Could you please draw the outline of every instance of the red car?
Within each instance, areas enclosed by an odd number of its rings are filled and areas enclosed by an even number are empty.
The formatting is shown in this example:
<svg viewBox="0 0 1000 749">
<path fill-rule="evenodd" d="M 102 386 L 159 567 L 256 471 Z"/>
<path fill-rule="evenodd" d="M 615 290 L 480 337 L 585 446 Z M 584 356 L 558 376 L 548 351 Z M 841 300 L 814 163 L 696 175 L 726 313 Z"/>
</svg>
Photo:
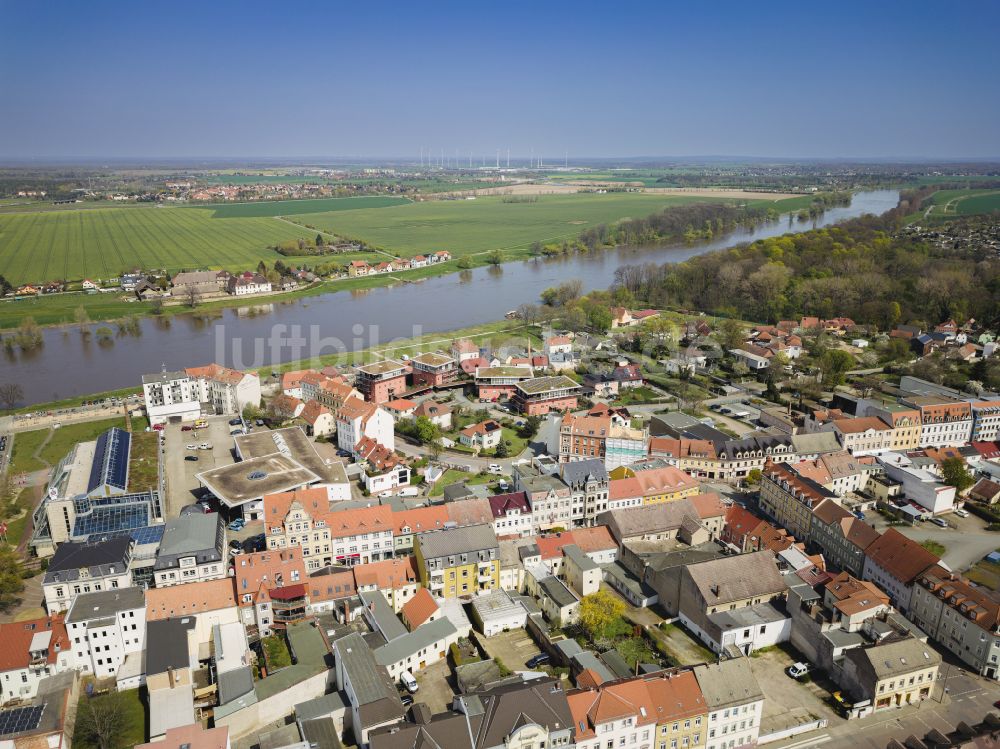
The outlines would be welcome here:
<svg viewBox="0 0 1000 749">
<path fill-rule="evenodd" d="M 157 425 L 153 425 L 152 429 L 156 431 L 162 431 L 164 428 L 163 424 L 155 424 Z"/>
<path fill-rule="evenodd" d="M 193 430 L 193 427 L 189 425 L 185 425 L 181 427 L 181 431 L 184 432 Z"/>
</svg>

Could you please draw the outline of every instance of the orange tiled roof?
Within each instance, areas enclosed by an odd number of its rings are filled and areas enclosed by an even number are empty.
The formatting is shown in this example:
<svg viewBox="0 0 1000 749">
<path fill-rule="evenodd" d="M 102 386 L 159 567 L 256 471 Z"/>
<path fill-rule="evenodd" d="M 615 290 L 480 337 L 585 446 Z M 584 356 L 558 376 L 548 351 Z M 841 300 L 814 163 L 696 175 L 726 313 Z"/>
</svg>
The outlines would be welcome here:
<svg viewBox="0 0 1000 749">
<path fill-rule="evenodd" d="M 54 616 L 9 623 L 0 625 L 0 642 L 4 643 L 0 651 L 0 672 L 29 667 L 31 659 L 29 650 L 33 636 L 47 631 L 51 632 L 46 663 L 54 665 L 60 652 L 72 648 L 67 634 L 63 615 L 58 614 Z"/>
<path fill-rule="evenodd" d="M 417 628 L 431 617 L 439 608 L 430 593 L 426 588 L 420 588 L 412 598 L 402 607 L 401 611 L 409 625 L 411 631 Z"/>
<path fill-rule="evenodd" d="M 236 606 L 234 579 L 228 577 L 220 579 L 196 582 L 161 588 L 151 588 L 146 591 L 146 621 L 155 621 L 175 617 L 192 615 Z"/>
</svg>

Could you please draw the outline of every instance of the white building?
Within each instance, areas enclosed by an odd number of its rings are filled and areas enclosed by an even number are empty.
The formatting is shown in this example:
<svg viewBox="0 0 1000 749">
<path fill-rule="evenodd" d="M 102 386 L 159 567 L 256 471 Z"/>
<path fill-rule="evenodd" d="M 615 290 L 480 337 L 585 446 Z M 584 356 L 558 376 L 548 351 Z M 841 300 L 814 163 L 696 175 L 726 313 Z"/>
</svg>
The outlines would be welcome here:
<svg viewBox="0 0 1000 749">
<path fill-rule="evenodd" d="M 702 692 L 708 712 L 708 727 L 706 749 L 734 749 L 738 747 L 752 746 L 756 744 L 759 733 L 763 710 L 764 696 L 752 672 L 749 659 L 744 658 L 722 660 L 718 663 L 695 666 L 694 672 Z"/>
<path fill-rule="evenodd" d="M 477 630 L 488 638 L 503 632 L 524 627 L 526 623 L 528 612 L 522 603 L 512 597 L 507 590 L 495 590 L 472 599 L 472 618 Z"/>
<path fill-rule="evenodd" d="M 195 381 L 184 372 L 169 372 L 165 370 L 160 373 L 144 375 L 142 381 L 145 406 L 151 427 L 171 420 L 192 421 L 198 418 L 202 412 L 199 397 L 200 389 Z"/>
<path fill-rule="evenodd" d="M 131 653 L 143 653 L 146 630 L 146 613 L 144 592 L 138 588 L 125 588 L 80 595 L 76 598 L 66 616 L 66 627 L 71 643 L 74 666 L 82 671 L 99 679 L 115 677 L 125 660 Z"/>
<path fill-rule="evenodd" d="M 394 450 L 394 422 L 389 412 L 374 403 L 353 396 L 348 398 L 336 413 L 337 433 L 337 441 L 340 448 L 351 452 L 363 437 L 370 437 L 390 451 Z"/>
<path fill-rule="evenodd" d="M 392 679 L 397 682 L 404 671 L 416 673 L 446 658 L 449 647 L 459 639 L 459 632 L 449 618 L 443 617 L 425 623 L 410 632 L 404 632 L 373 651 L 376 662 L 385 667 Z"/>
<path fill-rule="evenodd" d="M 903 453 L 893 452 L 883 454 L 877 458 L 887 477 L 901 484 L 904 496 L 925 508 L 928 512 L 937 515 L 953 511 L 956 497 L 956 488 L 942 483 L 936 475 L 927 470 L 914 467 L 911 460 Z"/>
<path fill-rule="evenodd" d="M 28 700 L 36 696 L 40 682 L 47 677 L 74 668 L 73 655 L 64 622 L 60 615 L 38 619 L 0 624 L 0 640 L 4 652 L 0 660 L 0 688 L 3 702 L 17 699 Z"/>
<path fill-rule="evenodd" d="M 94 542 L 67 542 L 60 545 L 50 561 L 42 585 L 46 608 L 50 614 L 67 610 L 75 597 L 82 594 L 130 587 L 133 583 L 130 569 L 133 541 L 127 536 L 119 536 L 106 540 Z"/>
</svg>

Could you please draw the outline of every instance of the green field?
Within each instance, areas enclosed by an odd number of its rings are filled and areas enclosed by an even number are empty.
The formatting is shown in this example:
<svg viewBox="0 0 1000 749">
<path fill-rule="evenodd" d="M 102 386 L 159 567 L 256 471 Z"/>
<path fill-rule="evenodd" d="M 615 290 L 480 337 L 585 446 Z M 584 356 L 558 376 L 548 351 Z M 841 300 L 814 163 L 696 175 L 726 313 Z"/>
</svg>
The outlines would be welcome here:
<svg viewBox="0 0 1000 749">
<path fill-rule="evenodd" d="M 992 189 L 953 189 L 951 190 L 941 190 L 933 194 L 930 199 L 933 208 L 926 214 L 930 218 L 939 218 L 961 216 L 978 215 L 1000 211 L 1000 190 Z"/>
<path fill-rule="evenodd" d="M 702 202 L 727 202 L 724 198 L 632 193 L 543 195 L 534 202 L 503 202 L 502 196 L 480 197 L 473 201 L 461 200 L 423 202 L 371 211 L 347 211 L 298 215 L 295 220 L 336 234 L 361 240 L 403 256 L 411 256 L 438 250 L 447 250 L 456 256 L 486 252 L 495 249 L 511 250 L 528 247 L 533 241 L 554 242 L 574 238 L 587 228 L 628 218 L 644 217 L 668 206 Z M 780 209 L 780 202 L 761 200 L 761 204 L 774 205 Z"/>
<path fill-rule="evenodd" d="M 244 203 L 212 204 L 198 207 L 212 209 L 212 218 L 241 218 L 287 216 L 311 213 L 378 208 L 409 203 L 409 198 L 386 196 L 361 196 L 356 197 L 275 201 L 264 201 Z"/>
</svg>

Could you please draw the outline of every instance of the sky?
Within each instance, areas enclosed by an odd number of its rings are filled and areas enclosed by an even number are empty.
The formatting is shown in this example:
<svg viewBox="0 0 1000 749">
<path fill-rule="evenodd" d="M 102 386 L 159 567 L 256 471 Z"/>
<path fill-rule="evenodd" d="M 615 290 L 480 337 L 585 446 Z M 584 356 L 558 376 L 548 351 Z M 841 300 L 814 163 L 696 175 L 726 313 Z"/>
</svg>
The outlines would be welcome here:
<svg viewBox="0 0 1000 749">
<path fill-rule="evenodd" d="M 828 3 L 772 2 L 495 2 L 373 3 L 217 1 L 48 3 L 0 1 L 0 159 L 413 157 L 423 150 L 478 159 L 543 153 L 550 160 L 564 157 L 735 156 L 802 158 L 986 158 L 1000 156 L 1000 3 L 986 0 L 955 4 L 888 0 Z"/>
</svg>

